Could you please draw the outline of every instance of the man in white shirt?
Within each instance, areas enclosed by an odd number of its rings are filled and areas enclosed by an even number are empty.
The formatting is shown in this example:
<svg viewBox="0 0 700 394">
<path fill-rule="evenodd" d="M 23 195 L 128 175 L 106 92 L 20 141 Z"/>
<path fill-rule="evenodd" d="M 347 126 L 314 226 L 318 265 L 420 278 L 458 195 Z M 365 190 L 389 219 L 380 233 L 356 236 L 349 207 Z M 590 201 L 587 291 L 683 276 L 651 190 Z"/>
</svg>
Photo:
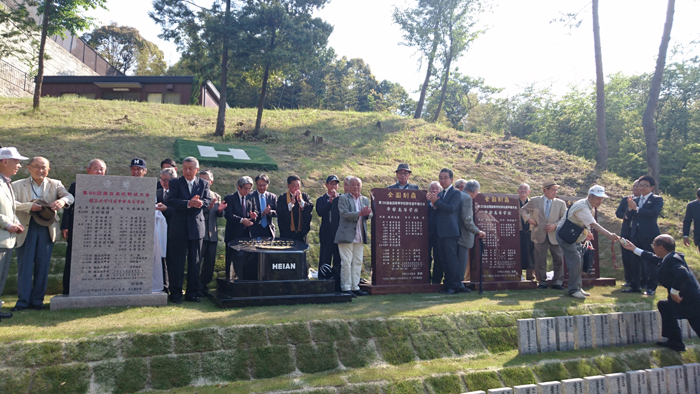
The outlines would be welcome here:
<svg viewBox="0 0 700 394">
<path fill-rule="evenodd" d="M 369 198 L 361 195 L 362 180 L 354 176 L 349 183 L 349 192 L 339 197 L 338 207 L 340 215 L 340 223 L 334 240 L 338 245 L 341 258 L 341 291 L 356 296 L 363 296 L 369 294 L 359 289 L 359 283 L 363 261 L 364 246 L 367 242 L 367 222 L 372 216 Z"/>
</svg>

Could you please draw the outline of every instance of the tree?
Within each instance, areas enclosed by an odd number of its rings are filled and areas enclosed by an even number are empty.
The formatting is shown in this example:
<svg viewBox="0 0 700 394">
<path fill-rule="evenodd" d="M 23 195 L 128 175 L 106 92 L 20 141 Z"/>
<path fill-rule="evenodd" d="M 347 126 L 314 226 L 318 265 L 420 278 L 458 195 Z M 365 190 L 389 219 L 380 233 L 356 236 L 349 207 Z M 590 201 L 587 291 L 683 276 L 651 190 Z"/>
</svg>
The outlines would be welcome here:
<svg viewBox="0 0 700 394">
<path fill-rule="evenodd" d="M 445 116 L 454 129 L 464 129 L 463 122 L 470 112 L 481 103 L 485 102 L 494 94 L 503 90 L 485 85 L 483 78 L 471 78 L 456 71 L 451 75 L 444 101 Z"/>
<path fill-rule="evenodd" d="M 446 0 L 445 15 L 442 32 L 446 37 L 443 41 L 443 49 L 442 58 L 443 64 L 442 87 L 440 97 L 437 108 L 433 116 L 432 122 L 436 122 L 440 114 L 447 90 L 450 74 L 450 69 L 452 61 L 457 59 L 467 50 L 469 46 L 484 30 L 473 30 L 477 22 L 476 17 L 483 10 L 481 0 Z"/>
<path fill-rule="evenodd" d="M 663 32 L 655 69 L 651 83 L 648 102 L 642 118 L 642 125 L 644 132 L 646 144 L 646 159 L 649 174 L 653 176 L 657 183 L 656 190 L 659 190 L 660 176 L 660 167 L 658 149 L 658 137 L 654 117 L 658 106 L 659 98 L 665 65 L 666 56 L 673 23 L 675 0 L 668 0 L 666 16 Z"/>
<path fill-rule="evenodd" d="M 28 39 L 32 42 L 33 46 L 38 46 L 38 42 L 35 37 L 39 30 L 35 20 L 30 15 L 29 11 L 24 3 L 19 4 L 13 8 L 0 3 L 0 26 L 5 26 L 9 28 L 0 28 L 0 58 L 4 58 L 12 56 L 20 60 L 30 54 L 20 44 Z"/>
<path fill-rule="evenodd" d="M 159 37 L 166 40 L 173 40 L 182 54 L 182 65 L 195 72 L 198 76 L 211 79 L 218 75 L 220 79 L 219 91 L 221 96 L 214 135 L 222 137 L 225 133 L 225 119 L 228 96 L 227 84 L 229 61 L 229 37 L 236 34 L 236 29 L 232 26 L 234 20 L 231 9 L 231 0 L 224 0 L 224 11 L 220 0 L 214 0 L 210 8 L 205 8 L 187 0 L 153 0 L 153 11 L 149 12 L 149 16 L 163 29 Z"/>
<path fill-rule="evenodd" d="M 256 68 L 262 71 L 262 75 L 255 127 L 253 133 L 260 133 L 262 117 L 269 80 L 271 73 L 297 68 L 304 65 L 308 60 L 313 58 L 326 47 L 328 37 L 332 31 L 332 26 L 320 19 L 312 17 L 312 12 L 323 7 L 330 0 L 248 0 L 238 15 L 238 23 L 244 35 L 240 42 L 239 55 L 245 55 L 248 67 Z"/>
<path fill-rule="evenodd" d="M 421 87 L 420 96 L 415 108 L 414 118 L 420 120 L 431 76 L 434 74 L 434 61 L 439 46 L 442 42 L 443 36 L 441 33 L 441 28 L 444 15 L 443 8 L 443 3 L 447 0 L 418 0 L 418 5 L 414 8 L 409 8 L 402 10 L 395 8 L 393 14 L 394 23 L 398 24 L 404 32 L 402 45 L 416 48 L 416 52 L 421 53 L 421 62 L 425 56 L 428 61 L 425 78 Z"/>
<path fill-rule="evenodd" d="M 33 101 L 33 109 L 38 110 L 40 106 L 41 90 L 43 81 L 45 50 L 47 36 L 59 35 L 65 37 L 65 31 L 69 30 L 74 36 L 77 31 L 89 28 L 93 23 L 93 18 L 83 16 L 82 14 L 90 9 L 94 9 L 98 7 L 105 8 L 105 0 L 38 0 L 38 12 L 42 17 L 42 24 L 40 44 L 38 58 L 38 68 Z"/>
<path fill-rule="evenodd" d="M 161 50 L 153 43 L 142 37 L 137 29 L 127 26 L 120 26 L 114 23 L 93 29 L 91 33 L 84 34 L 81 38 L 113 66 L 124 74 L 133 71 L 135 75 L 162 75 L 166 67 Z"/>
<path fill-rule="evenodd" d="M 598 153 L 596 159 L 596 168 L 599 172 L 607 170 L 608 149 L 606 133 L 605 114 L 605 85 L 603 69 L 598 8 L 599 0 L 592 0 L 592 12 L 595 56 L 596 74 L 596 120 L 598 147 Z"/>
</svg>

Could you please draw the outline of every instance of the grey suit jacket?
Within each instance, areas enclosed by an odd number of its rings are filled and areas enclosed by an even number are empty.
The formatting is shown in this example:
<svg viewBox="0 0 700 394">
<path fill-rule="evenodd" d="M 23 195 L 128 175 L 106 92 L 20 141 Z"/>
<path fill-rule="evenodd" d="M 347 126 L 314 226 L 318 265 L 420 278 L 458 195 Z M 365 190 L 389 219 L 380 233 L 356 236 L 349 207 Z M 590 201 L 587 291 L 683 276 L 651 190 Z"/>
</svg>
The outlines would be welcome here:
<svg viewBox="0 0 700 394">
<path fill-rule="evenodd" d="M 471 196 L 466 192 L 461 192 L 461 206 L 459 218 L 460 230 L 460 238 L 457 244 L 468 249 L 473 247 L 475 235 L 479 233 L 480 229 L 475 224 L 473 218 L 473 205 Z"/>
<path fill-rule="evenodd" d="M 217 217 L 223 217 L 223 211 L 219 212 L 218 209 L 219 206 L 222 201 L 220 195 L 214 192 L 210 191 L 212 199 L 216 198 L 216 203 L 212 204 L 204 210 L 203 208 L 203 212 L 205 219 L 205 232 L 203 240 L 211 242 L 218 242 L 218 232 Z"/>
<path fill-rule="evenodd" d="M 351 193 L 340 195 L 338 205 L 340 216 L 339 226 L 335 238 L 335 243 L 342 244 L 353 243 L 355 236 L 359 214 L 356 208 L 354 199 Z M 362 218 L 363 243 L 367 244 L 367 222 L 373 215 L 371 212 L 369 215 Z M 369 198 L 360 195 L 362 208 L 370 205 Z"/>
<path fill-rule="evenodd" d="M 403 189 L 408 190 L 419 190 L 419 188 L 417 185 L 409 183 L 407 183 L 405 188 Z M 388 186 L 385 188 L 394 189 L 400 189 L 399 184 L 397 181 L 395 184 Z"/>
</svg>

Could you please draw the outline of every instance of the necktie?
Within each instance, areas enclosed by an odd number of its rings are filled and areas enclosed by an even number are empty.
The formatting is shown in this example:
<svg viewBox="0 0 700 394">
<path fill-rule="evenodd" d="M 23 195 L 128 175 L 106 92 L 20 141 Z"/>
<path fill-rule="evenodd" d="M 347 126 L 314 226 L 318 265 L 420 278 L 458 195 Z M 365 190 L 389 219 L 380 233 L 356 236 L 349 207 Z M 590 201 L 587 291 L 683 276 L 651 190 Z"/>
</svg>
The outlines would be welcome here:
<svg viewBox="0 0 700 394">
<path fill-rule="evenodd" d="M 188 188 L 191 195 L 193 187 L 193 182 L 189 181 L 187 182 L 188 184 Z"/>
<path fill-rule="evenodd" d="M 266 208 L 266 202 L 265 195 L 263 194 L 261 194 L 260 202 L 261 204 L 261 208 L 260 206 L 261 214 Z M 267 222 L 266 215 L 263 215 L 261 220 L 261 224 L 263 228 L 266 228 L 267 226 Z"/>
<path fill-rule="evenodd" d="M 551 200 L 547 199 L 546 198 L 545 213 L 546 219 L 548 219 L 550 214 L 551 208 Z"/>
<path fill-rule="evenodd" d="M 639 208 L 641 208 L 643 206 L 644 202 L 644 196 L 640 196 L 638 207 Z"/>
<path fill-rule="evenodd" d="M 241 201 L 241 211 L 243 215 L 241 216 L 248 218 L 247 213 L 245 205 L 245 198 L 241 196 L 240 199 L 241 197 L 240 203 Z"/>
</svg>

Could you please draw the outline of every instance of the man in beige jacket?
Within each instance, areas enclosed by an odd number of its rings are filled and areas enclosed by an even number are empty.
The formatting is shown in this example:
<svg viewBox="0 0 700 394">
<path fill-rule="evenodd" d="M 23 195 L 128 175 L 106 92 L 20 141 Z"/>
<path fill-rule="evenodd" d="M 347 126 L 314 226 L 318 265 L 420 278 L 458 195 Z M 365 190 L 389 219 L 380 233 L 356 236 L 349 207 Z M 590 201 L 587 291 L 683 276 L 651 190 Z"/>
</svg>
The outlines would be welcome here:
<svg viewBox="0 0 700 394">
<path fill-rule="evenodd" d="M 543 195 L 533 198 L 520 209 L 521 218 L 530 224 L 531 234 L 531 239 L 534 243 L 535 249 L 535 272 L 539 290 L 548 288 L 547 275 L 547 250 L 552 254 L 554 273 L 551 289 L 564 290 L 562 286 L 564 277 L 563 262 L 563 253 L 557 241 L 555 232 L 557 225 L 566 212 L 566 203 L 562 200 L 556 198 L 559 185 L 550 179 L 543 184 Z"/>
<path fill-rule="evenodd" d="M 10 182 L 10 177 L 15 175 L 21 166 L 20 161 L 28 158 L 20 155 L 15 147 L 9 147 L 0 149 L 0 189 L 0 296 L 3 292 L 8 274 L 13 250 L 16 240 L 16 234 L 24 232 L 24 228 L 19 222 L 15 214 L 15 208 L 16 206 L 14 194 Z M 5 318 L 11 318 L 13 314 L 0 312 L 0 319 Z"/>
<path fill-rule="evenodd" d="M 18 290 L 18 300 L 12 311 L 18 311 L 28 308 L 39 310 L 43 308 L 43 302 L 47 286 L 51 254 L 53 245 L 60 233 L 60 226 L 57 211 L 74 203 L 74 198 L 66 189 L 60 181 L 47 178 L 50 168 L 50 162 L 44 157 L 34 157 L 27 166 L 31 177 L 13 182 L 12 186 L 17 204 L 17 216 L 22 224 L 27 230 L 17 236 Z"/>
</svg>

